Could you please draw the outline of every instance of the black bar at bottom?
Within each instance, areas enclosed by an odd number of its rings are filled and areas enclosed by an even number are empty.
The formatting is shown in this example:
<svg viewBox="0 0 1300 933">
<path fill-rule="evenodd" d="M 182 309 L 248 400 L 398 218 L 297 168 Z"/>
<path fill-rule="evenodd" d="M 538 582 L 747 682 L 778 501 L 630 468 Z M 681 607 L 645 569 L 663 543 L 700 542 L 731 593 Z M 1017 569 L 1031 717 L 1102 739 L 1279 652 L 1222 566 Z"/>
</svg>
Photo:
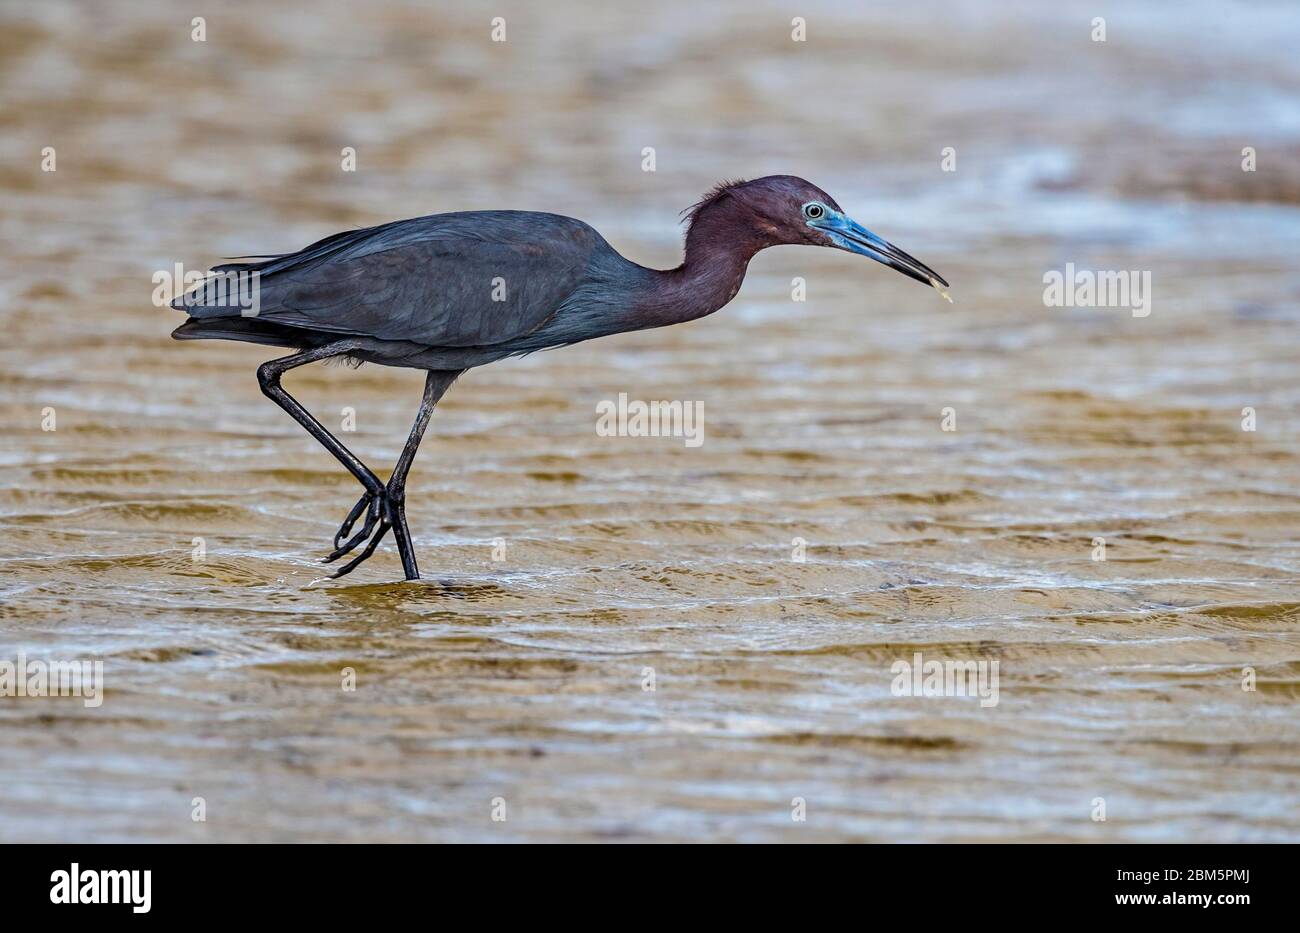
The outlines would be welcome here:
<svg viewBox="0 0 1300 933">
<path fill-rule="evenodd" d="M 937 918 L 945 911 L 996 910 L 999 917 L 1050 904 L 1068 919 L 1097 914 L 1179 915 L 1194 909 L 1229 922 L 1254 907 L 1284 905 L 1280 890 L 1295 851 L 1284 846 L 891 846 L 835 847 L 785 864 L 789 850 L 758 852 L 740 848 L 693 867 L 694 851 L 606 852 L 598 869 L 583 866 L 590 852 L 525 853 L 520 846 L 492 852 L 481 846 L 434 850 L 407 846 L 8 846 L 0 849 L 0 885 L 7 924 L 24 919 L 202 920 L 283 917 L 297 922 L 375 920 L 377 913 L 458 909 L 517 907 L 539 920 L 557 914 L 614 922 L 648 911 L 642 918 L 694 902 L 693 914 L 718 913 L 731 921 L 776 899 L 814 919 L 830 907 L 849 905 L 865 919 L 909 909 Z"/>
</svg>

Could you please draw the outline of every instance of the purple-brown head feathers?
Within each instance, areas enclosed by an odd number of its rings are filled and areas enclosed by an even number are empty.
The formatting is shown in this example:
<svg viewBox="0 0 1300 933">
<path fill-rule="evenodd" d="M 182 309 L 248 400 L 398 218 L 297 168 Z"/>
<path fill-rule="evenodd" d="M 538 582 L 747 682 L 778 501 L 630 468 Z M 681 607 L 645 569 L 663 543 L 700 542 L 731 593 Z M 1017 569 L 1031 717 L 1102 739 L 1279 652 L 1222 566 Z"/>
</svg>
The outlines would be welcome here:
<svg viewBox="0 0 1300 933">
<path fill-rule="evenodd" d="M 687 262 L 693 253 L 729 249 L 747 256 L 769 246 L 788 244 L 814 245 L 836 248 L 870 257 L 910 277 L 940 289 L 948 284 L 938 273 L 848 217 L 830 195 L 808 181 L 795 176 L 777 175 L 746 181 L 724 182 L 714 188 L 687 211 Z"/>
<path fill-rule="evenodd" d="M 724 181 L 712 189 L 698 202 L 685 212 L 688 225 L 692 229 L 702 218 L 712 214 L 726 216 L 732 226 L 745 227 L 764 241 L 763 246 L 783 244 L 831 245 L 824 238 L 807 227 L 801 212 L 804 204 L 820 201 L 838 211 L 839 207 L 828 194 L 809 182 L 796 176 L 774 175 L 751 180 Z"/>
</svg>

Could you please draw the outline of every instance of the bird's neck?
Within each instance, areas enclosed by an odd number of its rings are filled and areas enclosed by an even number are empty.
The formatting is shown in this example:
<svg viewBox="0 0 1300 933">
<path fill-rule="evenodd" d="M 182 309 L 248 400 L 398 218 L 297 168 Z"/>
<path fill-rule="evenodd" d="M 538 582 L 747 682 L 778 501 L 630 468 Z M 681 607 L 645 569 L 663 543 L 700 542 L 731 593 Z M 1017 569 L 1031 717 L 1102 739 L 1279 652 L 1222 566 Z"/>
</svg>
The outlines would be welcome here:
<svg viewBox="0 0 1300 933">
<path fill-rule="evenodd" d="M 686 236 L 684 261 L 678 268 L 657 273 L 651 291 L 637 310 L 647 326 L 653 327 L 693 320 L 711 313 L 726 305 L 739 291 L 750 259 L 760 250 L 772 244 L 767 231 L 755 225 L 753 215 L 743 204 L 732 198 L 724 198 L 720 202 L 708 206 L 694 218 Z"/>
</svg>

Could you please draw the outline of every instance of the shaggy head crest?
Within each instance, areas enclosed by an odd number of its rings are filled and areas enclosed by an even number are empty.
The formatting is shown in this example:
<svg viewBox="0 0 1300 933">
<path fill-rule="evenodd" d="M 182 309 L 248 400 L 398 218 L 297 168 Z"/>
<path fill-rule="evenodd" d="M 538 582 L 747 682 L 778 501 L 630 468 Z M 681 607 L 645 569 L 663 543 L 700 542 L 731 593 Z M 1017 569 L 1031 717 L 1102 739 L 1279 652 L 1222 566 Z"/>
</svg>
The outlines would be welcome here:
<svg viewBox="0 0 1300 933">
<path fill-rule="evenodd" d="M 749 183 L 743 179 L 721 181 L 702 196 L 700 200 L 681 212 L 682 222 L 689 228 L 705 208 L 722 199 L 732 190 Z"/>
</svg>

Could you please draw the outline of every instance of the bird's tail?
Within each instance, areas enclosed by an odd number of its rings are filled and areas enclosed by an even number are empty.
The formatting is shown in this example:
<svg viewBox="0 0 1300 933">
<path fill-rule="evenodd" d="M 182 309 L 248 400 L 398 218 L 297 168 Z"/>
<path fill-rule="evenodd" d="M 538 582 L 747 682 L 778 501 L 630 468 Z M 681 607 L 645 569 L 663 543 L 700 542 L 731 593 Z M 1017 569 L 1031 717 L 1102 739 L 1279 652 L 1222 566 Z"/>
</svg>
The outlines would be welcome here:
<svg viewBox="0 0 1300 933">
<path fill-rule="evenodd" d="M 297 348 L 308 346 L 313 342 L 310 335 L 299 329 L 261 321 L 252 317 L 222 317 L 200 318 L 191 317 L 172 332 L 171 337 L 178 340 L 209 339 L 221 339 L 284 347 Z"/>
</svg>

